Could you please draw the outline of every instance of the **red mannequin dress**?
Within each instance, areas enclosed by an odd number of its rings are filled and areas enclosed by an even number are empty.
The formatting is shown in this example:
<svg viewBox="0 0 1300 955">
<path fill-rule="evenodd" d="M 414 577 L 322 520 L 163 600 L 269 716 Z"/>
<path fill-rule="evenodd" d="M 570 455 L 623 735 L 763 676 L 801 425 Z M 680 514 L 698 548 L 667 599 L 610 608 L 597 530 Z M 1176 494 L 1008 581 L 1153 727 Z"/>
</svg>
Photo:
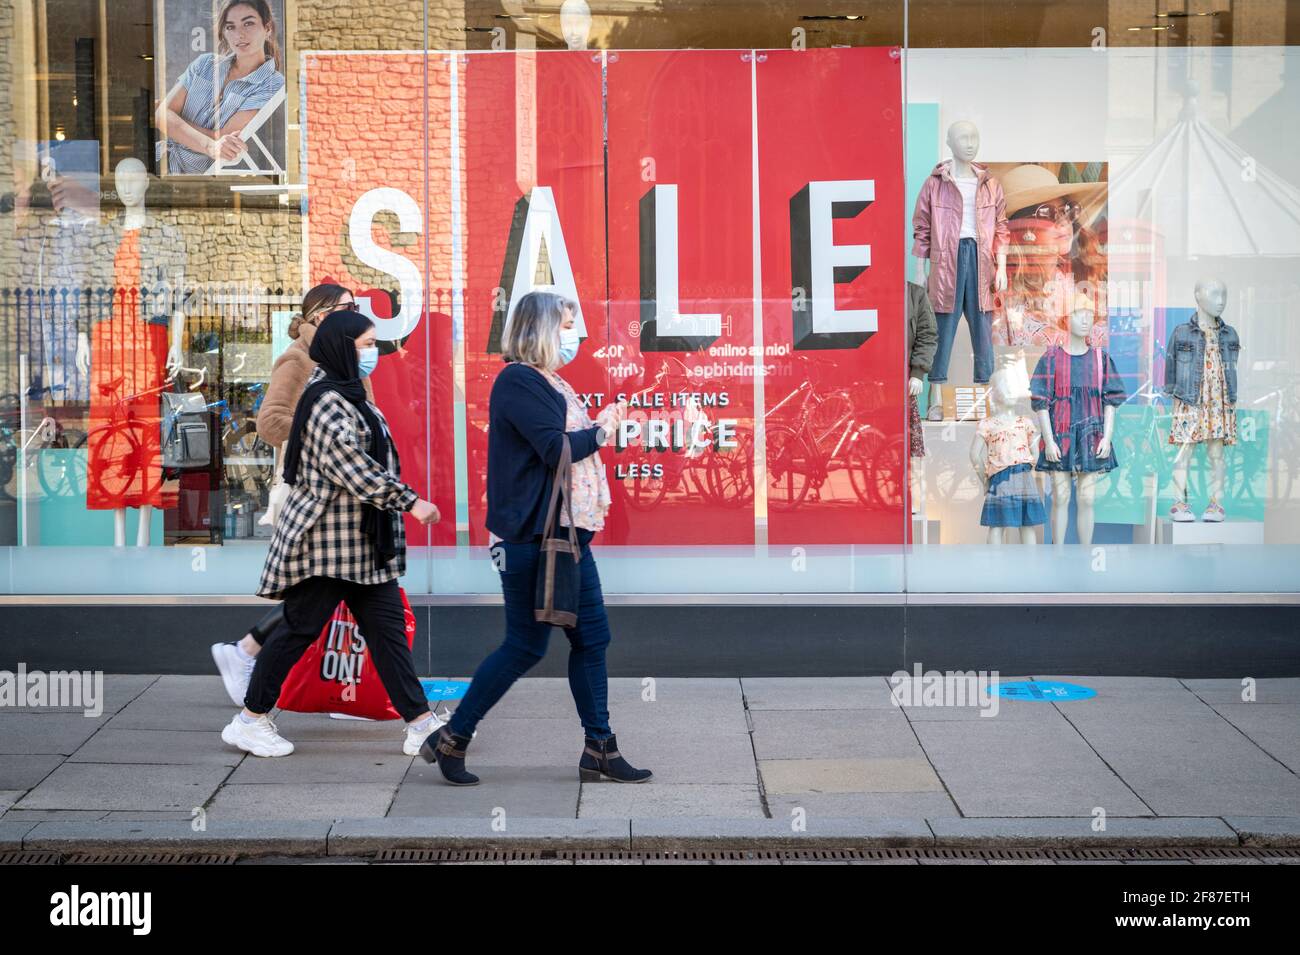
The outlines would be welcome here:
<svg viewBox="0 0 1300 955">
<path fill-rule="evenodd" d="M 114 260 L 112 318 L 96 324 L 92 330 L 91 349 L 87 509 L 103 510 L 145 506 L 170 507 L 163 493 L 160 407 L 168 345 L 166 323 L 150 322 L 141 313 L 141 284 L 140 229 L 124 230 Z"/>
</svg>

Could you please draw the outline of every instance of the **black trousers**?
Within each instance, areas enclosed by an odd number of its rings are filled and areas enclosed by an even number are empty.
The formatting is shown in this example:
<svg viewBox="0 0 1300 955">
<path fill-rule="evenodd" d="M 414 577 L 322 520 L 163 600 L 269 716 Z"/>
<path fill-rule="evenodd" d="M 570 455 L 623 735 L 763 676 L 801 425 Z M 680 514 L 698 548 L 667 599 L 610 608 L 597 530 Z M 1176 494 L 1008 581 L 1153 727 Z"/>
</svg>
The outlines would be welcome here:
<svg viewBox="0 0 1300 955">
<path fill-rule="evenodd" d="M 248 633 L 260 647 L 265 644 L 270 635 L 278 624 L 283 620 L 284 611 L 283 604 L 277 604 L 253 626 L 249 629 Z"/>
<path fill-rule="evenodd" d="M 290 670 L 318 637 L 340 600 L 346 602 L 364 636 L 379 677 L 398 713 L 408 722 L 430 709 L 418 679 L 406 637 L 404 609 L 397 580 L 369 586 L 335 578 L 311 577 L 286 590 L 283 603 L 283 618 L 275 627 L 258 654 L 245 699 L 245 708 L 254 713 L 266 713 L 276 705 L 284 682 Z"/>
</svg>

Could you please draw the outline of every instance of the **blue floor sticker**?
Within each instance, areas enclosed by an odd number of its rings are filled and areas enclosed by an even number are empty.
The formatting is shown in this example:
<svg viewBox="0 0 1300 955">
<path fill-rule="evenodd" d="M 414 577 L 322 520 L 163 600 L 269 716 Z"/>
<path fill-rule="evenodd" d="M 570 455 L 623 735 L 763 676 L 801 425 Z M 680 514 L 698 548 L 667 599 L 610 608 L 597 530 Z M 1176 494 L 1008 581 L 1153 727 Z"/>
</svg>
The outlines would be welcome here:
<svg viewBox="0 0 1300 955">
<path fill-rule="evenodd" d="M 1017 681 L 998 684 L 998 692 L 1001 697 L 1020 700 L 1035 700 L 1057 702 L 1087 699 L 1096 696 L 1096 691 L 1090 688 L 1074 684 L 1061 682 Z"/>
<path fill-rule="evenodd" d="M 463 697 L 469 685 L 468 681 L 421 679 L 421 684 L 427 699 L 432 700 L 457 700 Z"/>
</svg>

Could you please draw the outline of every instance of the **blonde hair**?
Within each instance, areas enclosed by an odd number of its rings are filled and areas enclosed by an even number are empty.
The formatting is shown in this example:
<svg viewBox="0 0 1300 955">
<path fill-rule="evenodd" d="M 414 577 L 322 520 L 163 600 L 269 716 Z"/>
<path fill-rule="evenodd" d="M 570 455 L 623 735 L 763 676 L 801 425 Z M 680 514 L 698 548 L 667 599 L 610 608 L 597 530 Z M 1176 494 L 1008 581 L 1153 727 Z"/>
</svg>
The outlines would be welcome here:
<svg viewBox="0 0 1300 955">
<path fill-rule="evenodd" d="M 502 337 L 502 353 L 505 361 L 522 363 L 549 370 L 559 366 L 559 333 L 566 309 L 576 312 L 577 303 L 553 292 L 533 291 L 521 297 L 507 320 Z"/>
</svg>

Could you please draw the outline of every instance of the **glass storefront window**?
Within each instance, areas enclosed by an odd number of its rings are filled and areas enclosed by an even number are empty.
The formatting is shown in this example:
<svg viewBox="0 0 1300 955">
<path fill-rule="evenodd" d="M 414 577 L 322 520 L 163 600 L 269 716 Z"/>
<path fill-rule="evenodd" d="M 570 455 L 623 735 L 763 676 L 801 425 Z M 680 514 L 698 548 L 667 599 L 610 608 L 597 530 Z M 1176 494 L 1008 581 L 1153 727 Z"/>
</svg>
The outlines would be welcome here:
<svg viewBox="0 0 1300 955">
<path fill-rule="evenodd" d="M 945 406 L 923 425 L 928 455 L 918 463 L 922 526 L 908 563 L 908 589 L 921 592 L 1284 592 L 1296 589 L 1288 565 L 1300 536 L 1292 488 L 1295 378 L 1300 345 L 1285 316 L 1296 293 L 1295 256 L 1300 250 L 1300 211 L 1288 136 L 1262 133 L 1262 124 L 1300 109 L 1287 4 L 1112 4 L 1098 23 L 1068 4 L 1045 4 L 1041 39 L 1012 49 L 999 42 L 970 45 L 952 30 L 935 34 L 928 4 L 911 3 L 914 47 L 908 51 L 908 188 L 919 218 L 954 219 L 960 197 L 955 182 L 922 190 L 977 130 L 978 158 L 1005 198 L 986 245 L 986 301 L 958 316 L 951 292 L 958 241 L 928 262 L 942 354 L 951 346 L 947 383 L 925 388 L 921 402 Z M 994 245 L 1005 257 L 1005 279 L 998 277 Z M 1028 15 L 1027 4 L 1012 4 L 1010 13 Z"/>
<path fill-rule="evenodd" d="M 262 415 L 275 359 L 307 341 L 297 319 L 306 291 L 338 266 L 312 257 L 307 232 L 305 70 L 340 37 L 336 11 L 315 11 L 290 0 L 250 3 L 53 1 L 7 4 L 0 34 L 7 44 L 4 149 L 13 184 L 7 203 L 0 323 L 3 327 L 4 500 L 0 502 L 0 541 L 7 547 L 6 590 L 13 593 L 246 593 L 264 558 L 271 527 L 265 520 L 285 411 Z M 365 46 L 409 49 L 423 44 L 423 5 L 407 3 Z M 379 393 L 424 391 L 422 355 L 390 357 Z M 408 401 L 402 413 L 412 425 L 401 450 L 416 483 L 428 441 L 422 401 Z M 392 313 L 393 292 L 363 268 L 350 278 L 353 298 L 380 317 Z M 389 170 L 423 181 L 423 155 L 417 140 L 406 154 L 386 155 Z M 423 105 L 423 86 L 417 83 L 406 105 L 418 115 Z M 375 128 L 343 129 L 345 140 L 375 133 Z M 419 554 L 427 552 L 428 534 L 410 534 Z"/>
<path fill-rule="evenodd" d="M 579 302 L 583 349 L 564 374 L 593 407 L 624 396 L 632 411 L 616 446 L 601 452 L 615 500 L 599 546 L 606 593 L 852 595 L 1293 591 L 1300 538 L 1296 302 L 1300 199 L 1292 146 L 1300 110 L 1300 16 L 1285 2 L 1086 3 L 1072 2 L 698 3 L 390 3 L 379 21 L 355 3 L 28 0 L 0 5 L 0 264 L 0 594 L 250 594 L 265 555 L 280 433 L 265 406 L 276 360 L 309 338 L 299 314 L 310 288 L 337 283 L 376 321 L 382 343 L 374 396 L 394 425 L 405 476 L 444 516 L 428 529 L 408 522 L 408 592 L 451 596 L 499 593 L 484 528 L 487 406 L 510 306 L 532 288 L 552 288 Z"/>
</svg>

